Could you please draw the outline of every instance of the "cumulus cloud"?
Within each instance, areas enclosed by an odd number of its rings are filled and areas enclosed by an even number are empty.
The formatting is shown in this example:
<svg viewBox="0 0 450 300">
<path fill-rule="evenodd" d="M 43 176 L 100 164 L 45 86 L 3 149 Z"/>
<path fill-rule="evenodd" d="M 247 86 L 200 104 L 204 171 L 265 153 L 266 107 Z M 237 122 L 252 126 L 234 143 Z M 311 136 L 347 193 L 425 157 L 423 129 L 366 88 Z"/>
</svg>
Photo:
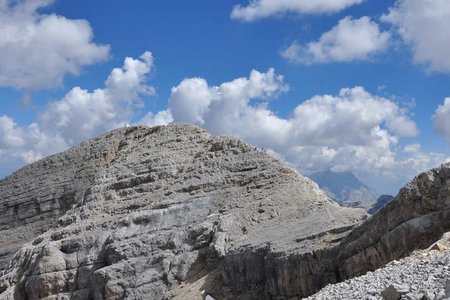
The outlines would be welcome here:
<svg viewBox="0 0 450 300">
<path fill-rule="evenodd" d="M 104 87 L 90 91 L 77 87 L 73 88 L 60 100 L 50 103 L 39 116 L 37 121 L 27 126 L 20 126 L 11 118 L 7 116 L 0 116 L 0 160 L 15 159 L 20 159 L 25 162 L 29 163 L 48 155 L 65 149 L 84 140 L 95 136 L 115 128 L 129 124 L 134 116 L 136 111 L 143 106 L 139 96 L 143 95 L 154 94 L 154 88 L 146 84 L 147 76 L 153 68 L 153 58 L 150 52 L 146 52 L 138 59 L 127 57 L 124 61 L 124 65 L 120 68 L 113 69 L 106 81 Z"/>
<path fill-rule="evenodd" d="M 239 126 L 236 122 L 240 121 L 249 108 L 252 109 L 249 105 L 249 101 L 257 99 L 266 101 L 287 90 L 287 85 L 283 83 L 283 77 L 274 73 L 274 69 L 271 69 L 265 73 L 263 73 L 253 70 L 248 78 L 241 77 L 230 82 L 223 83 L 219 86 L 209 87 L 205 79 L 197 78 L 185 79 L 176 87 L 172 88 L 172 92 L 169 101 L 169 107 L 175 121 L 189 122 L 200 125 L 204 125 L 213 132 L 224 132 L 229 130 L 235 126 Z"/>
<path fill-rule="evenodd" d="M 155 114 L 151 112 L 148 112 L 144 117 L 139 123 L 139 124 L 144 125 L 151 127 L 159 125 L 166 125 L 174 121 L 172 115 L 169 110 L 164 110 Z"/>
<path fill-rule="evenodd" d="M 448 24 L 450 17 L 450 6 L 448 0 L 398 0 L 395 6 L 390 9 L 388 14 L 383 16 L 382 20 L 388 22 L 394 26 L 397 32 L 406 44 L 410 46 L 412 50 L 415 63 L 425 65 L 429 71 L 446 72 L 450 72 L 450 61 L 449 57 L 450 49 L 450 27 Z"/>
<path fill-rule="evenodd" d="M 418 131 L 415 124 L 397 104 L 385 98 L 373 96 L 361 87 L 342 89 L 337 96 L 325 95 L 318 95 L 298 105 L 293 112 L 291 117 L 286 119 L 279 117 L 270 110 L 265 102 L 252 104 L 252 100 L 263 98 L 287 90 L 282 78 L 276 75 L 272 69 L 265 73 L 253 71 L 249 78 L 242 78 L 211 87 L 203 80 L 199 86 L 200 78 L 186 79 L 172 90 L 169 107 L 175 121 L 186 121 L 198 124 L 217 134 L 227 134 L 238 135 L 256 145 L 274 150 L 304 170 L 310 171 L 331 165 L 338 166 L 343 169 L 368 168 L 381 169 L 394 164 L 395 160 L 391 147 L 396 144 L 400 137 L 417 135 Z M 271 84 L 256 84 L 257 89 L 249 88 L 256 77 L 265 79 L 260 80 Z M 197 93 L 201 99 L 195 103 Z M 182 109 L 188 104 L 190 111 Z M 266 95 L 268 86 L 270 92 Z"/>
<path fill-rule="evenodd" d="M 30 163 L 43 157 L 44 153 L 49 153 L 47 152 L 51 147 L 51 151 L 59 151 L 67 148 L 67 143 L 59 137 L 43 133 L 37 124 L 33 123 L 26 127 L 21 127 L 11 118 L 7 116 L 0 116 L 0 160 L 4 160 L 17 159 L 27 163 Z"/>
<path fill-rule="evenodd" d="M 2 24 L 0 28 L 0 86 L 5 86 L 17 88 L 45 88 L 60 85 L 65 75 L 70 74 L 77 75 L 83 66 L 87 66 L 106 59 L 109 53 L 109 46 L 94 44 L 93 39 L 93 32 L 88 22 L 84 20 L 73 20 L 53 14 L 42 14 L 38 10 L 51 4 L 52 0 L 2 0 L 0 4 L 0 17 Z"/>
<path fill-rule="evenodd" d="M 315 63 L 338 62 L 347 62 L 359 60 L 367 60 L 373 55 L 386 49 L 390 36 L 389 32 L 381 32 L 378 25 L 366 16 L 359 19 L 354 19 L 347 17 L 339 21 L 338 25 L 322 35 L 318 41 L 310 42 L 305 45 L 301 45 L 298 41 L 293 42 L 291 45 L 281 52 L 281 55 L 289 61 L 293 63 L 310 64 Z"/>
<path fill-rule="evenodd" d="M 246 6 L 238 5 L 234 6 L 231 14 L 231 18 L 251 22 L 259 19 L 277 15 L 281 15 L 286 13 L 313 14 L 332 13 L 337 12 L 356 4 L 362 3 L 365 0 L 313 0 L 315 1 L 307 0 L 250 0 L 250 3 Z"/>
<path fill-rule="evenodd" d="M 433 117 L 433 124 L 435 129 L 450 143 L 450 98 L 446 98 L 443 104 L 438 107 Z"/>
</svg>

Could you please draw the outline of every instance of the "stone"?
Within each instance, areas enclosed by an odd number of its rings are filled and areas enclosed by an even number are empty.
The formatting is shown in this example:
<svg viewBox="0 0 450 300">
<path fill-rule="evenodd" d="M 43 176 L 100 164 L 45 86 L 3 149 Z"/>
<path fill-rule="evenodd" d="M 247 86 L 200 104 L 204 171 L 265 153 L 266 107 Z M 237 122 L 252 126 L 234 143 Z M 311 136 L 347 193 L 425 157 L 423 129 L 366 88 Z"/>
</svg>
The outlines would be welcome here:
<svg viewBox="0 0 450 300">
<path fill-rule="evenodd" d="M 3 272 L 0 276 L 0 299 L 40 299 L 45 296 L 49 300 L 64 295 L 74 299 L 194 299 L 203 288 L 206 294 L 219 299 L 236 298 L 240 293 L 233 284 L 225 283 L 245 273 L 228 274 L 236 267 L 247 269 L 249 276 L 276 267 L 281 260 L 278 271 L 294 275 L 299 264 L 308 262 L 313 266 L 301 281 L 290 286 L 290 278 L 280 278 L 279 283 L 269 280 L 253 287 L 251 294 L 263 293 L 268 286 L 282 296 L 311 293 L 324 283 L 337 280 L 326 265 L 329 259 L 319 252 L 337 245 L 336 241 L 367 217 L 363 210 L 341 207 L 332 201 L 312 182 L 267 153 L 260 151 L 236 138 L 213 136 L 197 127 L 185 123 L 150 128 L 139 126 L 119 129 L 21 169 L 0 182 L 0 232 L 4 238 L 0 247 Z M 267 258 L 256 256 L 252 259 L 245 254 L 255 251 L 261 255 L 267 250 Z M 234 254 L 242 252 L 241 265 L 235 266 Z M 318 248 L 313 241 L 321 241 Z M 310 254 L 318 250 L 316 258 Z"/>
<path fill-rule="evenodd" d="M 446 280 L 445 289 L 445 298 L 450 298 L 450 280 L 448 279 Z"/>
<path fill-rule="evenodd" d="M 361 275 L 385 265 L 391 261 L 407 256 L 415 250 L 428 248 L 450 229 L 450 164 L 446 163 L 439 167 L 420 174 L 400 190 L 399 194 L 376 214 L 354 230 L 341 241 L 338 257 L 339 273 L 343 279 Z"/>
<path fill-rule="evenodd" d="M 397 300 L 401 299 L 401 296 L 406 294 L 410 291 L 410 287 L 408 285 L 402 284 L 392 284 L 386 288 L 381 294 L 384 300 Z"/>
<path fill-rule="evenodd" d="M 438 242 L 434 243 L 429 249 L 431 252 L 432 250 L 439 251 L 443 251 L 447 249 L 447 247 Z"/>
</svg>

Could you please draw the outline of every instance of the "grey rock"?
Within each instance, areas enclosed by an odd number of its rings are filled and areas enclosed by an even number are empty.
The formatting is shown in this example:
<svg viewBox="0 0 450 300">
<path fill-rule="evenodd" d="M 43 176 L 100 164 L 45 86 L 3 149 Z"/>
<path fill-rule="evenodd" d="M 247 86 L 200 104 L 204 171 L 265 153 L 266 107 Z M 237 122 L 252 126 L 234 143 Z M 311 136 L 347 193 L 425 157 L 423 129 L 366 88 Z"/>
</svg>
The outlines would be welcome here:
<svg viewBox="0 0 450 300">
<path fill-rule="evenodd" d="M 32 164 L 0 182 L 0 205 L 3 218 L 0 229 L 5 238 L 0 248 L 4 261 L 0 284 L 0 299 L 169 299 L 199 299 L 201 289 L 215 299 L 237 298 L 241 293 L 235 284 L 239 274 L 230 274 L 238 262 L 245 268 L 250 282 L 263 269 L 302 275 L 293 285 L 290 278 L 263 278 L 262 289 L 255 285 L 250 294 L 266 293 L 267 289 L 279 293 L 280 297 L 311 293 L 325 283 L 336 281 L 333 265 L 328 265 L 325 250 L 335 245 L 354 226 L 367 217 L 363 210 L 343 208 L 332 201 L 311 181 L 264 152 L 259 151 L 236 138 L 212 136 L 200 128 L 185 123 L 151 128 L 143 127 L 123 128 L 82 144 L 68 151 Z M 304 261 L 312 265 L 300 273 L 295 268 Z M 255 251 L 262 254 L 267 251 L 266 258 L 250 255 Z M 318 257 L 325 264 L 315 266 Z M 236 261 L 235 253 L 243 253 Z"/>
<path fill-rule="evenodd" d="M 382 296 L 384 300 L 397 300 L 401 299 L 402 295 L 406 294 L 410 291 L 410 287 L 408 285 L 404 284 L 396 284 L 396 283 L 388 286 L 385 290 L 381 292 L 381 296 Z"/>
<path fill-rule="evenodd" d="M 444 298 L 450 298 L 450 279 L 447 279 L 446 281 L 444 294 Z"/>
<path fill-rule="evenodd" d="M 394 196 L 390 195 L 382 195 L 378 197 L 376 201 L 368 211 L 369 214 L 374 214 L 377 212 L 388 203 L 394 199 Z"/>
<path fill-rule="evenodd" d="M 368 271 L 372 271 L 396 259 L 407 256 L 415 250 L 424 249 L 428 247 L 450 229 L 450 164 L 447 163 L 438 168 L 422 173 L 400 190 L 399 194 L 376 214 L 352 231 L 341 243 L 338 258 L 340 276 L 344 279 L 364 274 Z"/>
<path fill-rule="evenodd" d="M 82 144 L 63 153 L 54 155 L 33 164 L 29 165 L 0 181 L 0 233 L 2 237 L 2 244 L 0 248 L 0 271 L 5 268 L 13 256 L 24 243 L 30 242 L 39 235 L 47 230 L 63 215 L 67 212 L 72 205 L 83 200 L 90 185 L 96 176 L 114 162 L 123 133 L 117 131 L 109 134 L 108 138 L 98 138 Z M 77 220 L 73 215 L 71 219 L 67 217 L 64 221 L 66 225 Z"/>
<path fill-rule="evenodd" d="M 400 299 L 413 300 L 438 299 L 441 300 L 446 298 L 441 296 L 445 288 L 445 278 L 450 278 L 450 272 L 442 265 L 435 263 L 450 256 L 450 251 L 438 252 L 430 252 L 426 249 L 415 252 L 411 255 L 399 260 L 394 264 L 391 263 L 384 267 L 347 281 L 327 286 L 317 293 L 307 298 L 308 300 L 317 299 L 335 299 L 332 295 L 340 295 L 341 299 L 355 300 L 373 296 L 377 299 L 382 299 L 382 292 L 393 283 L 393 279 L 401 279 L 402 284 L 409 286 L 409 290 L 406 294 L 401 295 Z M 431 275 L 436 280 L 428 281 Z M 442 279 L 438 279 L 439 275 L 443 275 Z M 345 284 L 350 281 L 352 284 Z M 398 293 L 395 294 L 398 300 Z M 408 290 L 405 287 L 404 292 Z"/>
</svg>

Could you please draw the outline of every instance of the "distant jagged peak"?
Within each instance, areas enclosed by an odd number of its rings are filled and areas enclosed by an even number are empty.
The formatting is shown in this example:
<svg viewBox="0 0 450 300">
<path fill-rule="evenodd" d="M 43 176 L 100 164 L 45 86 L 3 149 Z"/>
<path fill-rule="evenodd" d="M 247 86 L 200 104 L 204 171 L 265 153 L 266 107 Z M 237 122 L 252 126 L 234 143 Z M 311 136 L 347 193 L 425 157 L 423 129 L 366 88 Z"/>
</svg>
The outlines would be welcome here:
<svg viewBox="0 0 450 300">
<path fill-rule="evenodd" d="M 372 189 L 358 179 L 351 171 L 335 172 L 329 169 L 324 171 L 311 174 L 309 177 L 318 184 L 320 188 L 324 190 L 330 197 L 343 206 L 363 208 L 367 210 L 371 209 L 378 197 L 377 193 Z"/>
</svg>

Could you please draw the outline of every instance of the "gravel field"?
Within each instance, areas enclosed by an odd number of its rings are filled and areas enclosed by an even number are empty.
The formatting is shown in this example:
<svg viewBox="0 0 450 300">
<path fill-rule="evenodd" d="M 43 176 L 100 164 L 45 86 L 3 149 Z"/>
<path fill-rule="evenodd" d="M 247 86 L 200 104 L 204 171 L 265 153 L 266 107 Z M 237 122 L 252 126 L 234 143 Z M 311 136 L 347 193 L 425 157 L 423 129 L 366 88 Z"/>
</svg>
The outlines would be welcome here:
<svg viewBox="0 0 450 300">
<path fill-rule="evenodd" d="M 353 299 L 364 299 L 368 300 L 383 299 L 394 299 L 392 298 L 383 298 L 382 293 L 386 288 L 393 284 L 398 284 L 404 287 L 407 291 L 405 294 L 401 295 L 401 299 L 416 300 L 435 300 L 450 299 L 450 250 L 440 251 L 435 250 L 427 251 L 427 250 L 415 252 L 410 256 L 398 261 L 393 261 L 385 267 L 356 278 L 351 279 L 337 284 L 329 285 L 324 288 L 319 292 L 307 298 L 308 300 Z"/>
</svg>

